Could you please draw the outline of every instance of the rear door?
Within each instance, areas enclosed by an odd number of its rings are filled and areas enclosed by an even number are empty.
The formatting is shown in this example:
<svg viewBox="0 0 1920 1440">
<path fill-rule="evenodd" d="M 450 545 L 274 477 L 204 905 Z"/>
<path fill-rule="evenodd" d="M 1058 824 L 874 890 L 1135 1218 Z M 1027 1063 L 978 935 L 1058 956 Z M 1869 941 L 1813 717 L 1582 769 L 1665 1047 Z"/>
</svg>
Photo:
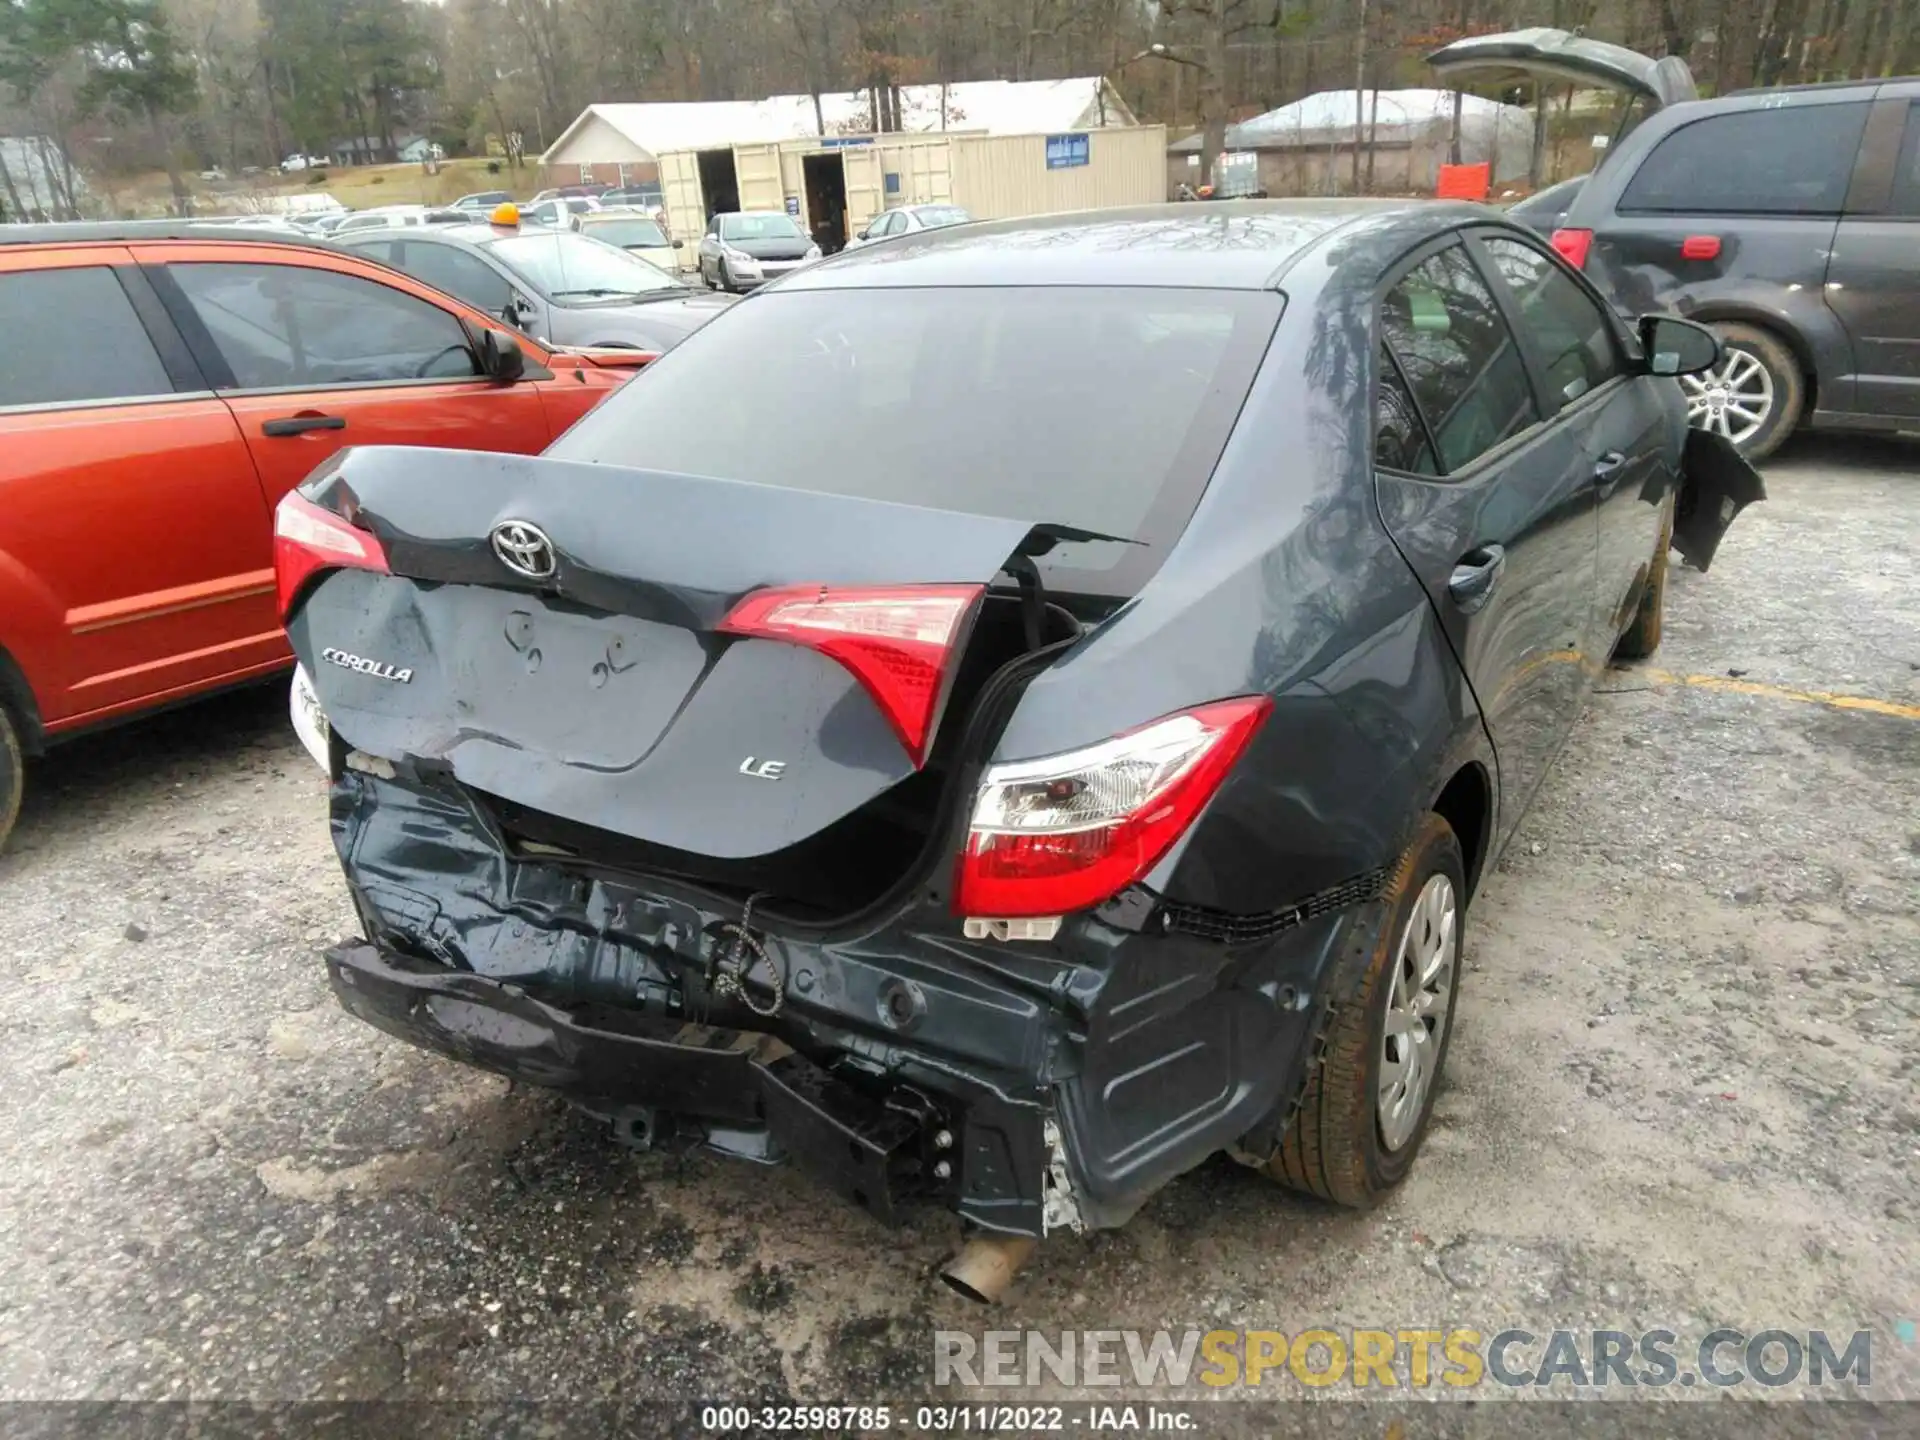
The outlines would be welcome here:
<svg viewBox="0 0 1920 1440">
<path fill-rule="evenodd" d="M 681 150 L 661 155 L 659 161 L 663 203 L 671 235 L 690 240 L 705 231 L 708 218 L 701 186 L 696 154 Z"/>
<path fill-rule="evenodd" d="M 742 210 L 783 210 L 785 201 L 778 146 L 770 143 L 735 145 L 733 152 Z"/>
<path fill-rule="evenodd" d="M 1586 428 L 1578 414 L 1548 414 L 1522 346 L 1487 279 L 1459 236 L 1416 257 L 1386 288 L 1379 312 L 1383 348 L 1377 359 L 1376 464 L 1382 518 L 1396 544 L 1425 586 L 1481 707 L 1496 749 L 1503 794 L 1502 827 L 1515 824 L 1578 712 L 1587 683 L 1597 571 L 1597 504 Z"/>
<path fill-rule="evenodd" d="M 126 250 L 103 246 L 9 254 L 0 281 L 0 333 L 12 337 L 12 361 L 0 361 L 0 640 L 23 668 L 48 728 L 87 721 L 281 662 L 287 649 L 272 615 L 273 576 L 267 511 L 235 419 L 212 393 Z"/>
<path fill-rule="evenodd" d="M 1870 118 L 1847 214 L 1840 222 L 1827 272 L 1826 299 L 1847 329 L 1855 362 L 1850 410 L 1882 419 L 1920 417 L 1920 83 L 1904 82 L 1883 87 Z M 1838 409 L 1823 397 L 1823 408 Z"/>
<path fill-rule="evenodd" d="M 847 207 L 846 228 L 838 233 L 853 234 L 865 227 L 883 208 L 883 180 L 880 155 L 873 146 L 854 146 L 841 149 Z"/>
<path fill-rule="evenodd" d="M 287 249 L 179 246 L 141 257 L 166 261 L 155 282 L 237 421 L 255 462 L 269 507 L 342 446 L 378 444 L 461 446 L 469 449 L 532 453 L 544 448 L 552 433 L 539 395 L 532 384 L 499 385 L 481 376 L 462 313 L 428 297 L 430 292 L 375 278 L 350 260 Z"/>
</svg>

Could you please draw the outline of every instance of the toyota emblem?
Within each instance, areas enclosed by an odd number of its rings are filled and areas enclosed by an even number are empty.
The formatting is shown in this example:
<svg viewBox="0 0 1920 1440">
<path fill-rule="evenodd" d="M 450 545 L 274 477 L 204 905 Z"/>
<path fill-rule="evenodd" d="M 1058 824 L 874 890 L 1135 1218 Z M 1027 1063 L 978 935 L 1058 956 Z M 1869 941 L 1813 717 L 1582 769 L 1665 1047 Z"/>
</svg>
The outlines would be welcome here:
<svg viewBox="0 0 1920 1440">
<path fill-rule="evenodd" d="M 496 525 L 491 532 L 492 549 L 506 567 L 517 574 L 533 580 L 546 580 L 554 575 L 557 564 L 555 551 L 549 537 L 534 524 L 518 520 L 506 520 Z"/>
</svg>

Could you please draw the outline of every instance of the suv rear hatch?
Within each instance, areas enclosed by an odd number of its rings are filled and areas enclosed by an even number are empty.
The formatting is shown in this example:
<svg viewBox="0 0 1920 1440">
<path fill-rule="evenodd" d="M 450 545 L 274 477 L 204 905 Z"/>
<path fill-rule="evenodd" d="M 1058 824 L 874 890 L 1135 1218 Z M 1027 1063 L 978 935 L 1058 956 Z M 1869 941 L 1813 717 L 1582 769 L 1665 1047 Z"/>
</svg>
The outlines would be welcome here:
<svg viewBox="0 0 1920 1440">
<path fill-rule="evenodd" d="M 1655 59 L 1624 47 L 1571 34 L 1561 29 L 1538 27 L 1515 31 L 1466 37 L 1429 54 L 1428 63 L 1443 79 L 1493 86 L 1511 86 L 1528 80 L 1620 91 L 1658 108 L 1699 98 L 1696 82 L 1684 61 L 1674 55 Z"/>
</svg>

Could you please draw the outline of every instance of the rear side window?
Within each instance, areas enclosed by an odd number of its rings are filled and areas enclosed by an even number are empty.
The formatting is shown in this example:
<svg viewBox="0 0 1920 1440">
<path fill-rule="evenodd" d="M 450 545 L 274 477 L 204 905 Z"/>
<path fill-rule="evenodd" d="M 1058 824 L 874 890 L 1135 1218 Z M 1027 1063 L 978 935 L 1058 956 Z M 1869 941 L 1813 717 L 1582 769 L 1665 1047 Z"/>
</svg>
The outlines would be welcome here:
<svg viewBox="0 0 1920 1440">
<path fill-rule="evenodd" d="M 1628 183 L 1616 208 L 1623 213 L 1838 215 L 1842 210 L 1869 107 L 1867 101 L 1817 105 L 1791 104 L 1711 116 L 1679 128 L 1660 141 Z"/>
<path fill-rule="evenodd" d="M 1405 473 L 1432 476 L 1439 472 L 1419 411 L 1391 354 L 1383 344 L 1378 358 L 1379 378 L 1376 394 L 1375 431 L 1375 462 L 1380 466 Z"/>
<path fill-rule="evenodd" d="M 773 292 L 697 331 L 565 434 L 549 455 L 1072 526 L 1160 547 L 1178 536 L 1211 473 L 1279 318 L 1281 297 L 1264 292 L 1075 286 Z M 1104 570 L 1124 563 L 1128 547 L 1084 541 L 1059 547 L 1041 563 L 1053 574 Z"/>
<path fill-rule="evenodd" d="M 1382 303 L 1382 330 L 1433 433 L 1443 470 L 1454 473 L 1541 419 L 1522 355 L 1488 288 L 1462 245 L 1455 243 L 1420 264 L 1388 292 Z"/>
<path fill-rule="evenodd" d="M 1526 243 L 1505 237 L 1491 236 L 1481 239 L 1486 252 L 1517 301 L 1522 326 L 1549 373 L 1549 387 L 1560 404 L 1570 403 L 1623 372 L 1611 324 L 1599 305 L 1550 258 Z"/>
<path fill-rule="evenodd" d="M 68 404 L 166 395 L 174 389 L 150 338 L 110 267 L 94 267 L 37 270 L 0 274 L 0 333 L 13 341 L 0 349 L 0 407 Z M 48 334 L 49 324 L 57 325 L 57 338 Z M 33 336 L 52 343 L 32 343 Z"/>
<path fill-rule="evenodd" d="M 475 376 L 477 367 L 464 330 L 454 316 L 403 291 L 354 276 L 324 270 L 272 264 L 177 263 L 168 267 L 242 389 L 317 387 L 423 379 L 451 379 Z"/>
</svg>

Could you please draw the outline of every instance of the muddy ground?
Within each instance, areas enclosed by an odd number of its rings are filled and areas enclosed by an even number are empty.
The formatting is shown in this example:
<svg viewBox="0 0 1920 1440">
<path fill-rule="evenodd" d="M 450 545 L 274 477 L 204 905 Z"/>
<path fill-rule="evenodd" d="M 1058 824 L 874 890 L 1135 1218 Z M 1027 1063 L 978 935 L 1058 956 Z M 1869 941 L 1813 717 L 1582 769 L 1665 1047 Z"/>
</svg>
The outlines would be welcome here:
<svg viewBox="0 0 1920 1440">
<path fill-rule="evenodd" d="M 1875 1395 L 1919 1395 L 1920 1212 L 1920 446 L 1803 442 L 1767 469 L 1773 498 L 1738 523 L 1710 577 L 1677 570 L 1658 661 L 1611 673 L 1471 917 L 1458 1026 L 1433 1134 L 1405 1191 L 1372 1215 L 1341 1213 L 1292 1197 L 1223 1159 L 1171 1186 L 1122 1232 L 1049 1241 L 993 1324 L 1059 1328 L 1469 1326 L 1875 1330 Z M 566 1106 L 403 1047 L 337 1011 L 312 952 L 353 927 L 324 824 L 323 781 L 292 739 L 277 692 L 233 697 L 72 745 L 40 768 L 15 842 L 0 864 L 0 1398 L 904 1400 L 927 1391 L 933 1328 L 983 1329 L 983 1313 L 928 1283 L 957 1229 L 938 1213 L 888 1233 L 790 1173 L 620 1150 Z"/>
</svg>

